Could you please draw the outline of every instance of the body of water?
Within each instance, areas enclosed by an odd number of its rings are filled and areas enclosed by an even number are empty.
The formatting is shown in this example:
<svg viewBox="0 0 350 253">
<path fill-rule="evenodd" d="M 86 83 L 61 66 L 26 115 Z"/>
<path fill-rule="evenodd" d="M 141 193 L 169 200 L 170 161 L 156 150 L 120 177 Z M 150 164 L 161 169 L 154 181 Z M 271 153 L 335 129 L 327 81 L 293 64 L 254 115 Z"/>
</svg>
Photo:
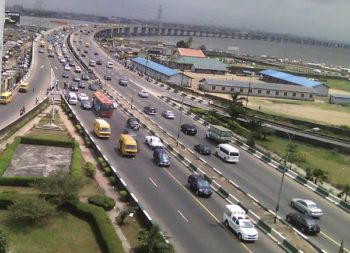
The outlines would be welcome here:
<svg viewBox="0 0 350 253">
<path fill-rule="evenodd" d="M 264 41 L 231 39 L 221 38 L 193 37 L 193 39 L 191 47 L 196 48 L 200 47 L 201 45 L 205 45 L 206 49 L 211 49 L 221 51 L 229 51 L 236 54 L 262 55 L 273 56 L 279 58 L 287 58 L 297 60 L 301 60 L 305 62 L 312 62 L 323 63 L 334 66 L 340 66 L 348 68 L 350 67 L 350 49 L 333 48 L 314 46 L 286 43 L 270 42 Z M 167 44 L 175 45 L 180 40 L 188 41 L 188 37 L 184 36 L 159 36 L 157 40 Z M 137 39 L 150 40 L 156 41 L 156 37 L 152 36 L 147 37 L 136 37 Z"/>
</svg>

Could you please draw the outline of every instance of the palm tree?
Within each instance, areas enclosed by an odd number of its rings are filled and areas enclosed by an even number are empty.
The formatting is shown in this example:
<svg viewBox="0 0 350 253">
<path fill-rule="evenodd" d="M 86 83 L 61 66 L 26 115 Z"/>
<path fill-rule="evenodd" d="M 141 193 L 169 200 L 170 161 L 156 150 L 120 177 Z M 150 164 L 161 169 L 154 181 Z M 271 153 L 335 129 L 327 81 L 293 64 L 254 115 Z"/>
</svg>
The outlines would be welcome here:
<svg viewBox="0 0 350 253">
<path fill-rule="evenodd" d="M 338 194 L 339 197 L 343 197 L 345 194 L 344 200 L 346 203 L 347 199 L 347 198 L 350 194 L 350 184 L 346 183 L 346 184 L 340 186 L 340 187 L 342 191 Z"/>
<path fill-rule="evenodd" d="M 322 185 L 323 181 L 324 181 L 328 179 L 328 172 L 318 168 L 317 168 L 312 171 L 312 176 L 314 180 L 314 183 L 317 184 L 318 180 Z"/>
<path fill-rule="evenodd" d="M 175 252 L 174 248 L 172 244 L 165 242 L 168 238 L 167 236 L 162 234 L 159 225 L 155 225 L 149 230 L 143 229 L 139 232 L 138 236 L 138 240 L 144 245 L 149 253 L 173 253 Z"/>
<path fill-rule="evenodd" d="M 231 99 L 228 103 L 227 107 L 226 108 L 226 112 L 234 119 L 236 119 L 239 115 L 243 113 L 244 110 L 243 105 L 243 101 L 247 100 L 246 99 L 245 97 L 238 96 L 241 94 L 237 92 L 234 93 L 231 93 Z"/>
</svg>

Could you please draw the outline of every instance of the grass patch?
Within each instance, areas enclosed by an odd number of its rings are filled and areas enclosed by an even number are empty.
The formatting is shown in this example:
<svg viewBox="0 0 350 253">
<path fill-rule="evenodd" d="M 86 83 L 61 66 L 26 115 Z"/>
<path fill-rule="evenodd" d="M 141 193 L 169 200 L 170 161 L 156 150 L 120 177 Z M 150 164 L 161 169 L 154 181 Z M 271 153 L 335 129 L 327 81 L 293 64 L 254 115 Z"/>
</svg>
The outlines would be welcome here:
<svg viewBox="0 0 350 253">
<path fill-rule="evenodd" d="M 0 186 L 0 193 L 5 193 L 14 192 L 21 193 L 25 193 L 32 194 L 37 193 L 39 192 L 35 189 L 31 187 L 27 187 L 13 186 Z"/>
<path fill-rule="evenodd" d="M 297 145 L 297 152 L 304 154 L 306 158 L 306 162 L 299 165 L 301 168 L 305 168 L 309 167 L 314 168 L 319 168 L 325 171 L 329 171 L 329 181 L 332 185 L 350 183 L 350 156 L 341 153 L 336 150 L 332 150 L 311 145 L 296 141 L 292 143 Z M 288 144 L 288 140 L 274 136 L 269 136 L 267 141 L 257 141 L 258 144 L 282 157 L 284 157 L 287 144 Z"/>
<path fill-rule="evenodd" d="M 32 137 L 36 137 L 40 136 L 42 138 L 56 140 L 67 141 L 71 141 L 72 139 L 69 133 L 65 131 L 58 131 L 42 129 L 37 129 L 33 128 L 26 136 Z"/>
<path fill-rule="evenodd" d="M 332 89 L 340 90 L 343 91 L 350 92 L 350 83 L 349 81 L 333 79 L 327 79 L 326 82 L 327 85 Z"/>
<path fill-rule="evenodd" d="M 84 181 L 83 186 L 80 191 L 79 194 L 80 197 L 88 197 L 94 195 L 103 194 L 103 191 L 99 189 L 97 184 L 95 180 L 89 177 L 85 176 L 83 178 Z"/>
<path fill-rule="evenodd" d="M 131 217 L 127 216 L 127 217 L 124 222 L 124 225 L 121 225 L 120 227 L 124 234 L 130 244 L 130 245 L 135 251 L 135 253 L 146 253 L 143 249 L 141 244 L 137 238 L 138 233 L 142 228 L 140 221 L 135 216 Z"/>
<path fill-rule="evenodd" d="M 7 236 L 11 251 L 11 253 L 25 253 L 29 252 L 44 253 L 55 253 L 59 252 L 72 253 L 95 253 L 102 252 L 99 247 L 96 241 L 90 225 L 86 222 L 68 213 L 61 213 L 55 217 L 51 218 L 44 224 L 36 226 L 27 227 L 11 222 L 7 220 L 7 211 L 2 210 L 0 213 L 0 228 Z"/>
</svg>

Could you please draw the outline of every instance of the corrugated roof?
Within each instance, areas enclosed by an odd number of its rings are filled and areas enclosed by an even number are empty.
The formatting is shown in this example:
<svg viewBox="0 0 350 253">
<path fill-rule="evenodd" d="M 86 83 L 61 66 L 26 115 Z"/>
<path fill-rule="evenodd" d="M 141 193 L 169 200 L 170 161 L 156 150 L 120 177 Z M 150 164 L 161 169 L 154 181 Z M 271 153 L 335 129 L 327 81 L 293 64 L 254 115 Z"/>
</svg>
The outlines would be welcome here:
<svg viewBox="0 0 350 253">
<path fill-rule="evenodd" d="M 223 63 L 218 60 L 211 58 L 205 58 L 187 57 L 180 57 L 176 59 L 175 62 L 179 64 L 189 64 L 193 65 L 196 69 L 214 70 L 221 71 L 227 71 L 227 65 Z"/>
<path fill-rule="evenodd" d="M 179 55 L 181 56 L 190 57 L 205 58 L 205 56 L 202 50 L 198 49 L 182 48 L 178 48 Z"/>
<path fill-rule="evenodd" d="M 261 71 L 258 73 L 265 75 L 278 79 L 292 83 L 297 85 L 301 85 L 307 87 L 314 87 L 322 84 L 325 85 L 325 84 L 316 81 L 310 80 L 304 77 L 297 76 L 290 74 L 274 70 L 270 69 L 265 70 Z"/>
<path fill-rule="evenodd" d="M 172 69 L 168 67 L 157 63 L 150 60 L 146 60 L 145 58 L 141 57 L 131 58 L 132 61 L 142 65 L 148 68 L 153 70 L 170 77 L 179 73 L 180 73 L 178 70 Z"/>
<path fill-rule="evenodd" d="M 316 92 L 313 88 L 301 86 L 292 85 L 284 84 L 270 83 L 256 82 L 252 81 L 250 85 L 251 88 L 258 89 L 264 89 L 282 91 L 289 91 L 294 92 L 292 91 L 301 92 L 315 94 Z M 249 82 L 240 81 L 234 80 L 228 80 L 218 79 L 206 78 L 205 80 L 209 85 L 228 86 L 232 87 L 249 88 Z"/>
<path fill-rule="evenodd" d="M 348 95 L 335 94 L 331 94 L 330 97 L 333 98 L 333 97 L 336 98 L 350 99 L 350 96 Z"/>
</svg>

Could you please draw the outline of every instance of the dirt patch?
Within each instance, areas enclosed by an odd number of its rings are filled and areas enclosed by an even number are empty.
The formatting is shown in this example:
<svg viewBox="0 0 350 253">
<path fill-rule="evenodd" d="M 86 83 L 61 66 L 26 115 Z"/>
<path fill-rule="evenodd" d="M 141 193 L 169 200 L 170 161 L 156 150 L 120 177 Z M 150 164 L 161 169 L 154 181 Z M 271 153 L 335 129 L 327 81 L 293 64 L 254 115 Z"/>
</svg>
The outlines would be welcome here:
<svg viewBox="0 0 350 253">
<path fill-rule="evenodd" d="M 20 144 L 17 148 L 14 155 L 10 165 L 5 172 L 3 176 L 47 176 L 53 171 L 69 171 L 70 163 L 71 163 L 72 149 L 59 147 L 46 146 L 32 145 Z"/>
</svg>

